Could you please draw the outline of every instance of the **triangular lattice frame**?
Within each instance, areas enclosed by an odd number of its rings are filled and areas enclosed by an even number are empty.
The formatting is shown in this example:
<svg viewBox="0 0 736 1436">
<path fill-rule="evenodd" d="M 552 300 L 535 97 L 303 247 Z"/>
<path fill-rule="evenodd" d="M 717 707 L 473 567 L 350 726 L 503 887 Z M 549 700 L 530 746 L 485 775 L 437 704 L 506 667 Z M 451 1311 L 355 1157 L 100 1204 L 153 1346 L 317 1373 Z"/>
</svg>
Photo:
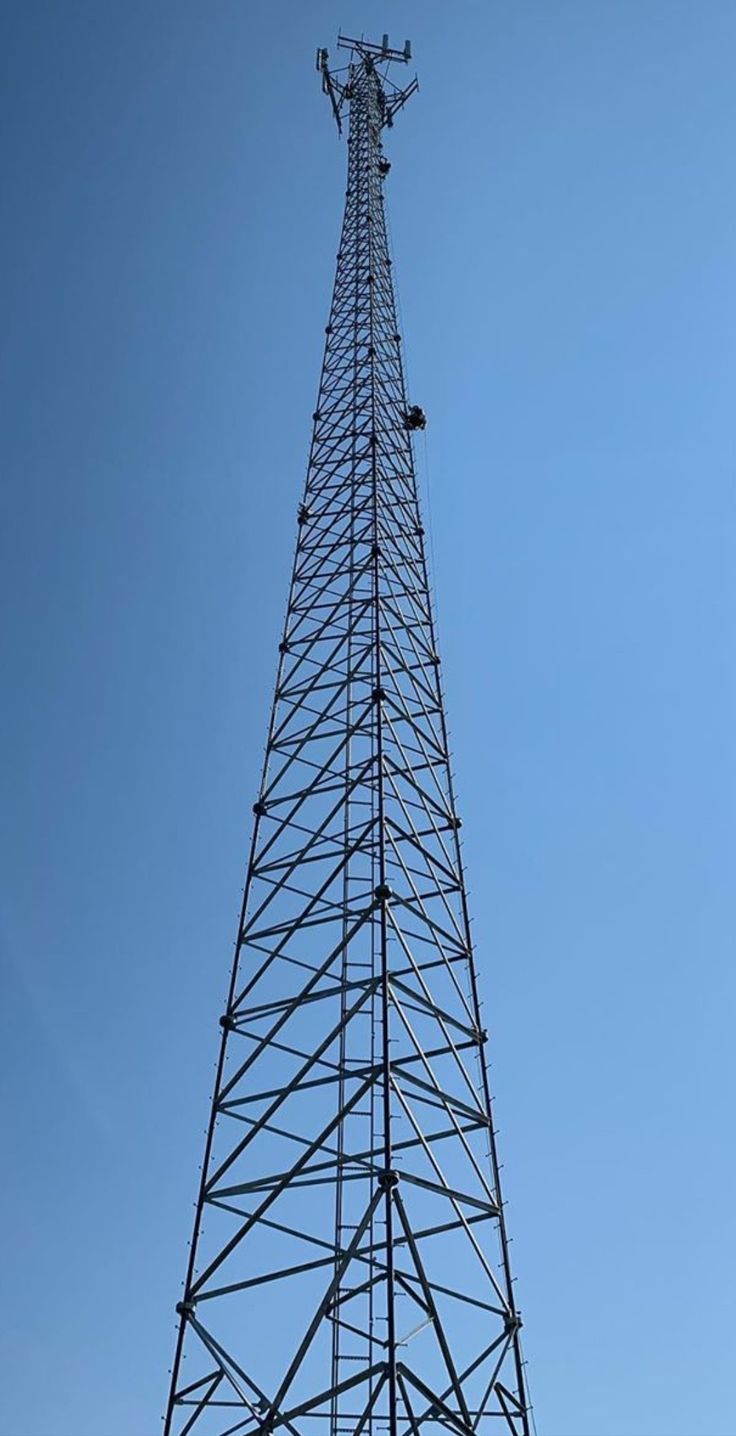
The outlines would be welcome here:
<svg viewBox="0 0 736 1436">
<path fill-rule="evenodd" d="M 422 415 L 407 405 L 385 221 L 383 132 L 412 90 L 391 85 L 388 66 L 409 54 L 350 41 L 347 70 L 331 75 L 325 51 L 317 59 L 338 121 L 349 110 L 347 197 L 311 449 L 263 772 L 217 1073 L 165 1425 L 166 1436 L 229 1436 L 257 1432 L 408 1436 L 439 1428 L 463 1436 L 500 1432 L 529 1436 L 529 1421 L 476 982 L 411 436 Z"/>
</svg>

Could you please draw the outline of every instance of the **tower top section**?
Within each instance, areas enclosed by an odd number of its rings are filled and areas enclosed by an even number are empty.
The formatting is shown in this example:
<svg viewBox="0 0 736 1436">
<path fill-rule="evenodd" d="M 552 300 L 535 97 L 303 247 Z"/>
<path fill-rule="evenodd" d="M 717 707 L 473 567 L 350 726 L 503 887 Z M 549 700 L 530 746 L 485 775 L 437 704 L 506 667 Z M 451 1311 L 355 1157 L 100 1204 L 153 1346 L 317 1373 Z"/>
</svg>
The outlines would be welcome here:
<svg viewBox="0 0 736 1436">
<path fill-rule="evenodd" d="M 376 75 L 381 101 L 382 126 L 392 126 L 395 115 L 418 89 L 417 76 L 405 87 L 398 86 L 389 75 L 392 64 L 408 64 L 411 59 L 411 42 L 406 40 L 402 49 L 391 48 L 388 34 L 384 34 L 380 44 L 362 39 L 355 39 L 339 34 L 337 44 L 338 49 L 349 53 L 348 63 L 332 71 L 329 65 L 329 51 L 325 48 L 317 48 L 316 67 L 321 74 L 323 92 L 329 97 L 338 132 L 342 133 L 342 113 L 352 96 L 352 83 L 357 68 Z"/>
</svg>

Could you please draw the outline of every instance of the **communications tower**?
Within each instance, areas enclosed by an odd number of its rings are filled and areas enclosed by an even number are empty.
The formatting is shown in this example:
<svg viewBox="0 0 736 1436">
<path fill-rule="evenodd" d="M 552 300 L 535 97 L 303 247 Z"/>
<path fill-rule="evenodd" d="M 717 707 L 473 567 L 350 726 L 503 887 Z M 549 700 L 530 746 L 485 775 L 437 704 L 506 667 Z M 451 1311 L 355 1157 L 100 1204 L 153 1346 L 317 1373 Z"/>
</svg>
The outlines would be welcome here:
<svg viewBox="0 0 736 1436">
<path fill-rule="evenodd" d="M 384 209 L 384 133 L 418 85 L 395 83 L 411 51 L 340 37 L 342 67 L 332 71 L 324 49 L 316 63 L 340 131 L 347 119 L 348 181 L 335 280 L 263 772 L 257 795 L 241 920 L 220 1034 L 219 1055 L 164 1426 L 165 1436 L 237 1436 L 280 1431 L 285 1436 L 529 1436 L 530 1421 L 487 1071 L 487 1038 L 480 1012 L 412 444 L 425 416 L 406 396 Z"/>
</svg>

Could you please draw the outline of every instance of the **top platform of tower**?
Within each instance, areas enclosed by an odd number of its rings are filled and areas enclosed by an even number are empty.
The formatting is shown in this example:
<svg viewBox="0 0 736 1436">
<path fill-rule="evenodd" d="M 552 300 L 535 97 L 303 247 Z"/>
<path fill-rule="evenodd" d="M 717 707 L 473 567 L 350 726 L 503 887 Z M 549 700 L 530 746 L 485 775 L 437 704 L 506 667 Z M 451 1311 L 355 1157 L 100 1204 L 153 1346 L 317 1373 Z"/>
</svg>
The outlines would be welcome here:
<svg viewBox="0 0 736 1436">
<path fill-rule="evenodd" d="M 419 88 L 416 76 L 409 84 L 403 88 L 393 83 L 389 76 L 389 67 L 395 63 L 408 64 L 412 57 L 410 40 L 406 40 L 402 49 L 391 48 L 388 34 L 384 34 L 380 44 L 362 39 L 355 39 L 339 34 L 337 43 L 338 49 L 349 52 L 348 64 L 331 71 L 329 64 L 329 51 L 325 48 L 317 48 L 316 67 L 322 77 L 322 89 L 330 100 L 338 131 L 342 134 L 342 112 L 350 96 L 350 75 L 356 63 L 379 72 L 385 95 L 385 103 L 383 113 L 383 125 L 392 126 L 395 115 Z"/>
<path fill-rule="evenodd" d="M 362 57 L 372 57 L 374 61 L 378 60 L 385 61 L 391 60 L 406 63 L 411 59 L 411 43 L 407 38 L 401 51 L 390 46 L 388 34 L 384 34 L 380 45 L 362 39 L 353 39 L 339 34 L 338 39 L 338 48 L 345 49 L 358 54 Z"/>
</svg>

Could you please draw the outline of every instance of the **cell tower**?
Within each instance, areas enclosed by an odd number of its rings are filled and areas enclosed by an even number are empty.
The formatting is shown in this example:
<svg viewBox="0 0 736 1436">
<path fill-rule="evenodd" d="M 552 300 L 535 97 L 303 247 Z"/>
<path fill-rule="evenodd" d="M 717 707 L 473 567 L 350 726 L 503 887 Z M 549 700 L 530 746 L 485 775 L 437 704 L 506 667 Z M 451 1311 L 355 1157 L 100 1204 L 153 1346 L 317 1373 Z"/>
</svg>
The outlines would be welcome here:
<svg viewBox="0 0 736 1436">
<path fill-rule="evenodd" d="M 416 79 L 401 89 L 389 76 L 411 59 L 410 45 L 394 50 L 383 44 L 339 38 L 348 63 L 332 72 L 324 49 L 316 63 L 339 129 L 349 115 L 346 203 L 288 603 L 233 968 L 221 1028 L 220 1049 L 164 1428 L 166 1436 L 221 1436 L 282 1430 L 285 1436 L 410 1436 L 442 1430 L 462 1436 L 529 1436 L 530 1418 L 513 1286 L 459 838 L 411 435 L 425 424 L 422 410 L 407 402 L 385 221 L 383 133 L 417 87 Z"/>
</svg>

